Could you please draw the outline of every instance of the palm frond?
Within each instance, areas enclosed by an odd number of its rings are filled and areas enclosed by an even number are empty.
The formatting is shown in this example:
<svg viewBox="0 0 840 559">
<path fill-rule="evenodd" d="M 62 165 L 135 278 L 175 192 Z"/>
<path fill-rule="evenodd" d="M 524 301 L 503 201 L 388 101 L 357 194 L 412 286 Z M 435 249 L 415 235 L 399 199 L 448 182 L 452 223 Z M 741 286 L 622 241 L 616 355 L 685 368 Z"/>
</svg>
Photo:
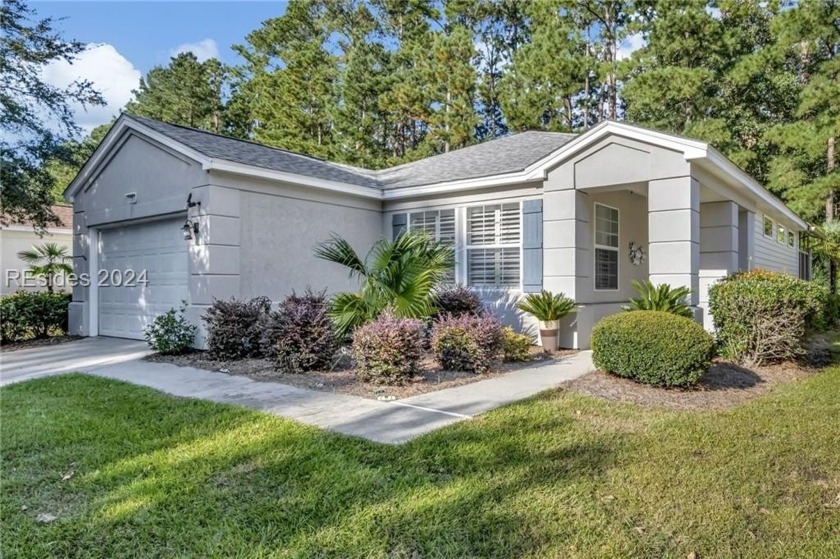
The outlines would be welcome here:
<svg viewBox="0 0 840 559">
<path fill-rule="evenodd" d="M 333 262 L 346 267 L 350 269 L 351 276 L 365 277 L 368 272 L 365 262 L 361 259 L 349 243 L 349 242 L 337 235 L 332 234 L 330 240 L 322 242 L 316 245 L 315 252 L 316 256 L 325 260 Z"/>
</svg>

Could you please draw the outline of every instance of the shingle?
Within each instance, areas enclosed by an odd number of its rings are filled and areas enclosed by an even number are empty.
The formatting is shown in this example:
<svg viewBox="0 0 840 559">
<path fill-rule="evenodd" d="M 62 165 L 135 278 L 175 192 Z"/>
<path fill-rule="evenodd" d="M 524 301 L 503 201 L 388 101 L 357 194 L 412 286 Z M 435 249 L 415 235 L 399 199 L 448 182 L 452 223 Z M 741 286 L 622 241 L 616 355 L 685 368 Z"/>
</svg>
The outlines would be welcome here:
<svg viewBox="0 0 840 559">
<path fill-rule="evenodd" d="M 190 128 L 173 125 L 132 115 L 124 115 L 209 157 L 220 159 L 267 169 L 292 173 L 320 179 L 373 188 L 380 188 L 372 172 L 343 165 L 332 163 L 312 157 L 266 146 L 252 142 L 231 138 Z"/>
<path fill-rule="evenodd" d="M 508 136 L 395 167 L 374 171 L 326 161 L 312 157 L 237 139 L 130 115 L 124 115 L 209 157 L 267 169 L 292 173 L 315 178 L 386 190 L 414 186 L 418 186 L 518 172 L 553 152 L 576 137 L 572 134 L 530 131 Z"/>
<path fill-rule="evenodd" d="M 576 137 L 575 135 L 549 132 L 529 131 L 497 139 L 380 171 L 377 176 L 385 188 L 398 188 L 424 185 L 510 173 L 521 171 L 556 150 Z"/>
</svg>

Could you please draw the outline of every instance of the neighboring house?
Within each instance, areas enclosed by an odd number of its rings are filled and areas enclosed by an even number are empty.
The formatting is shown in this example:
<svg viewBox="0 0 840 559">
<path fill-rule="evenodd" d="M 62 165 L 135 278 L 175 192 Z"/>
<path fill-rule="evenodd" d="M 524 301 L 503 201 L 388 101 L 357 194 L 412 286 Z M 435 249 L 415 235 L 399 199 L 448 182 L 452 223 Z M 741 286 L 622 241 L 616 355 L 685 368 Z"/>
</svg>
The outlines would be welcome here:
<svg viewBox="0 0 840 559">
<path fill-rule="evenodd" d="M 45 288 L 34 285 L 25 285 L 23 273 L 29 268 L 29 264 L 18 258 L 18 253 L 27 250 L 31 250 L 34 246 L 46 243 L 53 243 L 67 248 L 70 256 L 73 237 L 73 210 L 71 206 L 65 205 L 53 205 L 52 210 L 62 223 L 48 228 L 43 236 L 38 236 L 31 222 L 23 223 L 11 222 L 6 225 L 0 225 L 0 268 L 2 280 L 0 287 L 0 293 L 5 294 L 23 289 L 28 290 L 41 290 Z M 63 289 L 69 289 L 65 283 Z M 62 289 L 59 285 L 55 289 Z"/>
<path fill-rule="evenodd" d="M 141 338 L 143 328 L 156 315 L 187 300 L 189 317 L 197 324 L 213 298 L 268 296 L 274 301 L 308 286 L 333 292 L 357 287 L 341 267 L 314 257 L 313 247 L 336 232 L 361 252 L 384 235 L 393 236 L 406 229 L 421 229 L 457 247 L 456 279 L 483 291 L 509 321 L 520 320 L 511 309 L 520 293 L 546 289 L 572 296 L 580 307 L 564 328 L 563 346 L 588 348 L 591 328 L 602 317 L 618 311 L 634 293 L 631 279 L 690 286 L 697 319 L 710 327 L 707 296 L 709 285 L 732 271 L 759 267 L 796 274 L 808 272 L 809 256 L 799 252 L 800 238 L 809 228 L 801 218 L 708 144 L 615 122 L 605 122 L 580 135 L 540 132 L 522 133 L 381 171 L 365 170 L 156 121 L 122 115 L 65 193 L 74 208 L 76 273 L 103 270 L 109 275 L 147 272 L 147 285 L 121 286 L 117 282 L 75 287 L 70 326 L 74 334 Z M 644 260 L 631 262 L 630 243 L 644 248 Z"/>
</svg>

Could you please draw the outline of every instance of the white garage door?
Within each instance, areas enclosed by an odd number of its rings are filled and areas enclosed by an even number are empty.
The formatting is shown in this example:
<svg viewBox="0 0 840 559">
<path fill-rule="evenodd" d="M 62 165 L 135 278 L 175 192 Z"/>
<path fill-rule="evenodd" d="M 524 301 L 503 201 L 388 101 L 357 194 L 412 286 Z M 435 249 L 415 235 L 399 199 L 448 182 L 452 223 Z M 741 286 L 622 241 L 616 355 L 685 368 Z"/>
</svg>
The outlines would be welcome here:
<svg viewBox="0 0 840 559">
<path fill-rule="evenodd" d="M 142 339 L 144 329 L 155 317 L 180 304 L 188 295 L 188 268 L 187 243 L 183 238 L 182 228 L 184 217 L 113 229 L 102 230 L 100 238 L 98 304 L 99 335 L 138 339 Z"/>
</svg>

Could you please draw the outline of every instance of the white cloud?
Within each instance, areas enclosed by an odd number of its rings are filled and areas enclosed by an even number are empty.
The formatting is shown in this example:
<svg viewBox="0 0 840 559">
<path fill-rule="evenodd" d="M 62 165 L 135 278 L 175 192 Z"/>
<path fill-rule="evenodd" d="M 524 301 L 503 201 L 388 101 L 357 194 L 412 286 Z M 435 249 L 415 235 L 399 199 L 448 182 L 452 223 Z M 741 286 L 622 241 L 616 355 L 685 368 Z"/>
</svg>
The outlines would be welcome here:
<svg viewBox="0 0 840 559">
<path fill-rule="evenodd" d="M 641 33 L 637 33 L 627 37 L 619 46 L 617 53 L 618 60 L 628 59 L 633 52 L 645 46 L 645 42 Z"/>
<path fill-rule="evenodd" d="M 195 43 L 186 43 L 178 46 L 170 51 L 170 56 L 174 57 L 181 53 L 190 52 L 193 52 L 200 63 L 212 58 L 219 58 L 219 52 L 217 44 L 213 39 L 208 38 Z"/>
<path fill-rule="evenodd" d="M 65 87 L 78 80 L 87 80 L 93 83 L 94 88 L 101 93 L 107 104 L 104 106 L 88 107 L 87 111 L 80 105 L 71 103 L 77 124 L 87 133 L 97 126 L 109 122 L 125 105 L 133 97 L 132 90 L 138 87 L 141 73 L 132 63 L 123 56 L 111 44 L 90 44 L 87 49 L 78 55 L 72 63 L 61 61 L 53 62 L 43 69 L 43 78 L 45 82 L 58 87 Z"/>
</svg>

